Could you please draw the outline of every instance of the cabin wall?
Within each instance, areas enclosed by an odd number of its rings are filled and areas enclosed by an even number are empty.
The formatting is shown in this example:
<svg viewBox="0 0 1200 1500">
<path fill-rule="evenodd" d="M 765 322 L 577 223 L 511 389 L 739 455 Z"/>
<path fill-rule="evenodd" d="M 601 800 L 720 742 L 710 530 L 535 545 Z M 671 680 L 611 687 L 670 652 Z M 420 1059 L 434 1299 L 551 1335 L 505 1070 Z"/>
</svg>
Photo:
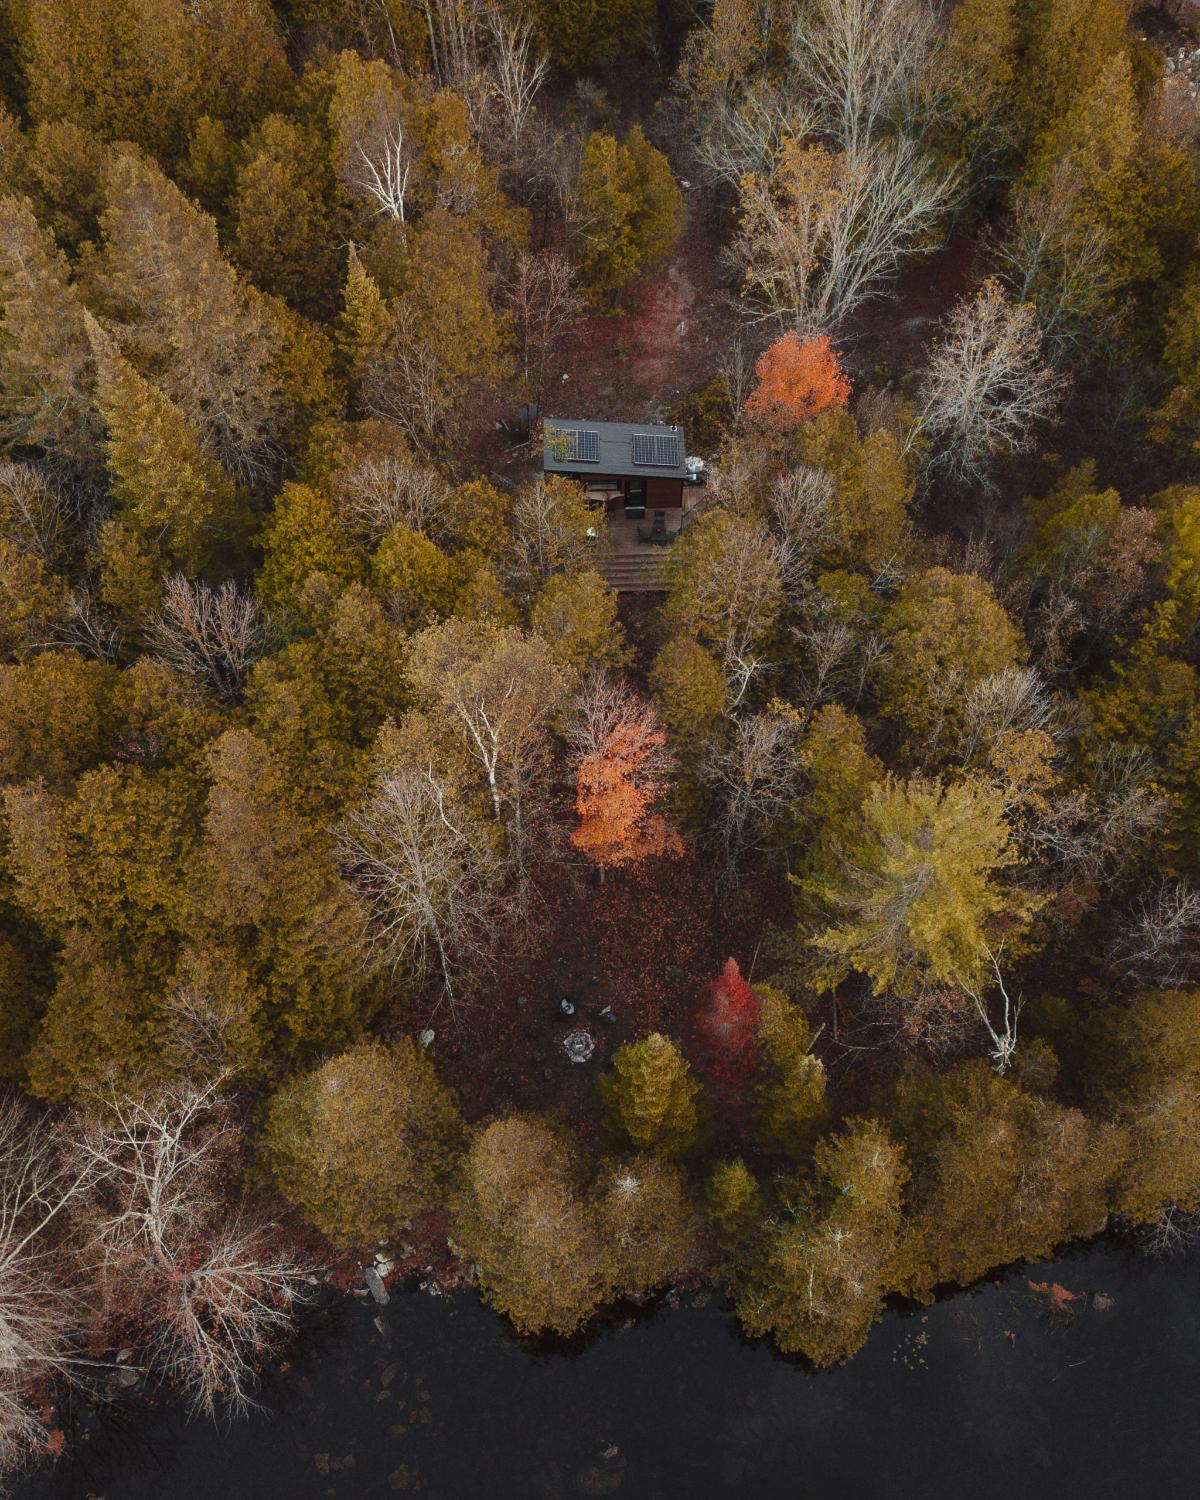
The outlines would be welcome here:
<svg viewBox="0 0 1200 1500">
<path fill-rule="evenodd" d="M 647 495 L 647 509 L 662 509 L 682 506 L 683 482 L 679 480 L 653 477 L 648 480 Z"/>
</svg>

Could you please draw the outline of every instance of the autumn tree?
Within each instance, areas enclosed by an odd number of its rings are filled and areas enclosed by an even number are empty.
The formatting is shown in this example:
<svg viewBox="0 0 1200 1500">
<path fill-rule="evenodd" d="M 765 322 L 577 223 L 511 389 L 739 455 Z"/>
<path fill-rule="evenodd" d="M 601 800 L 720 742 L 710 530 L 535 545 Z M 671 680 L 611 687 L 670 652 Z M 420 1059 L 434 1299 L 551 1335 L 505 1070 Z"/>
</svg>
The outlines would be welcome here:
<svg viewBox="0 0 1200 1500">
<path fill-rule="evenodd" d="M 238 133 L 246 131 L 266 103 L 287 83 L 289 75 L 279 25 L 268 7 L 239 0 L 216 0 L 202 12 L 173 0 L 150 0 L 149 4 L 120 0 L 35 0 L 24 8 L 21 45 L 32 113 L 39 120 L 66 119 L 107 139 L 134 141 L 152 155 L 175 156 L 199 116 L 222 118 Z"/>
<path fill-rule="evenodd" d="M 508 368 L 506 319 L 493 303 L 495 277 L 482 236 L 472 224 L 437 206 L 406 236 L 398 295 L 390 302 L 388 334 L 376 356 L 367 363 L 362 382 L 362 403 L 370 414 L 398 423 L 418 448 L 437 449 L 453 433 L 473 395 L 498 381 Z"/>
<path fill-rule="evenodd" d="M 522 800 L 528 794 L 531 771 L 545 747 L 548 724 L 564 700 L 569 682 L 540 639 L 518 630 L 463 620 L 451 620 L 428 629 L 413 641 L 409 676 L 419 697 L 449 714 L 469 754 L 484 776 L 494 818 L 500 820 L 507 810 L 519 827 Z"/>
<path fill-rule="evenodd" d="M 463 1168 L 464 1191 L 455 1216 L 454 1234 L 466 1260 L 476 1266 L 479 1283 L 488 1301 L 524 1334 L 548 1331 L 570 1336 L 593 1314 L 610 1287 L 610 1256 L 585 1193 L 579 1166 L 561 1135 L 551 1124 L 535 1116 L 510 1115 L 485 1126 L 473 1140 Z"/>
<path fill-rule="evenodd" d="M 277 1187 L 330 1240 L 340 1246 L 378 1242 L 422 1210 L 440 1206 L 462 1142 L 463 1129 L 453 1097 L 439 1081 L 427 1052 L 406 1038 L 391 1047 L 366 1042 L 289 1083 L 273 1097 L 263 1132 L 263 1152 Z"/>
<path fill-rule="evenodd" d="M 670 626 L 697 637 L 719 660 L 728 685 L 730 709 L 737 707 L 768 665 L 771 637 L 783 605 L 784 555 L 779 541 L 761 520 L 714 509 L 689 526 L 673 547 L 663 574 L 669 592 L 663 614 Z"/>
<path fill-rule="evenodd" d="M 682 840 L 652 808 L 668 789 L 664 774 L 669 764 L 657 713 L 621 680 L 595 677 L 583 689 L 570 734 L 576 769 L 576 810 L 581 821 L 572 835 L 573 844 L 602 870 L 636 864 L 652 856 L 675 857 L 682 852 Z"/>
<path fill-rule="evenodd" d="M 235 226 L 232 242 L 233 256 L 260 289 L 280 297 L 308 317 L 328 318 L 336 302 L 337 246 L 319 144 L 297 124 L 281 115 L 271 114 L 260 123 L 247 143 L 244 160 L 238 171 L 230 208 Z"/>
<path fill-rule="evenodd" d="M 594 65 L 597 59 L 627 56 L 631 50 L 648 47 L 656 34 L 656 15 L 648 0 L 617 0 L 611 5 L 594 0 L 535 0 L 532 8 L 539 35 L 557 65 L 569 70 Z"/>
<path fill-rule="evenodd" d="M 1024 642 L 988 583 L 974 575 L 934 567 L 909 579 L 880 622 L 891 649 L 879 664 L 883 714 L 902 723 L 916 752 L 930 755 L 960 730 L 965 696 L 982 678 L 1016 665 L 1024 654 Z"/>
<path fill-rule="evenodd" d="M 316 369 L 297 370 L 299 333 L 262 294 L 243 282 L 221 254 L 216 227 L 152 162 L 132 152 L 115 151 L 110 158 L 107 200 L 102 219 L 104 247 L 96 272 L 104 299 L 123 326 L 123 350 L 132 365 L 178 410 L 198 435 L 206 453 L 238 481 L 255 484 L 272 475 L 294 407 L 309 396 L 296 388 L 295 379 L 319 387 Z"/>
<path fill-rule="evenodd" d="M 812 1049 L 814 1038 L 804 1011 L 773 986 L 760 988 L 760 1014 L 755 1038 L 762 1055 L 763 1075 L 756 1089 L 755 1120 L 758 1133 L 766 1143 L 794 1157 L 805 1158 L 828 1120 L 825 1068 Z"/>
<path fill-rule="evenodd" d="M 752 1047 L 760 1012 L 760 999 L 741 974 L 737 961 L 731 957 L 726 962 L 720 974 L 708 984 L 704 1004 L 699 1013 L 696 1024 L 698 1038 L 711 1059 L 711 1066 L 718 1077 L 730 1076 L 737 1078 L 748 1064 L 752 1066 L 755 1059 Z"/>
<path fill-rule="evenodd" d="M 1018 1256 L 1046 1256 L 1060 1243 L 1102 1230 L 1107 1216 L 1107 1187 L 1119 1158 L 1120 1140 L 1111 1129 L 994 1075 L 983 1062 L 972 1060 L 941 1076 L 920 1070 L 900 1082 L 890 1119 L 911 1163 L 910 1216 L 900 1257 L 898 1285 L 910 1295 L 930 1296 L 936 1286 L 949 1280 L 964 1284 Z"/>
<path fill-rule="evenodd" d="M 857 308 L 886 289 L 905 259 L 932 230 L 954 202 L 958 184 L 955 169 L 938 166 L 911 138 L 901 135 L 893 139 L 871 137 L 861 141 L 853 154 L 790 136 L 781 141 L 768 171 L 747 173 L 742 182 L 740 226 L 731 254 L 742 272 L 745 295 L 762 318 L 783 318 L 805 337 L 839 329 Z"/>
<path fill-rule="evenodd" d="M 682 230 L 685 215 L 683 199 L 665 157 L 650 144 L 640 126 L 635 126 L 623 146 L 610 136 L 595 132 L 584 145 L 573 212 L 572 253 L 584 287 L 596 306 L 612 306 L 623 286 L 658 269 L 670 256 Z"/>
<path fill-rule="evenodd" d="M 819 1366 L 846 1360 L 860 1348 L 892 1283 L 897 1238 L 901 1224 L 901 1199 L 908 1172 L 902 1151 L 883 1126 L 871 1120 L 853 1120 L 837 1135 L 822 1139 L 815 1152 L 815 1175 L 807 1191 L 796 1193 L 787 1212 L 774 1217 L 740 1255 L 735 1267 L 733 1294 L 739 1320 L 749 1336 L 771 1336 L 783 1352 L 802 1353 Z"/>
<path fill-rule="evenodd" d="M 180 568 L 192 575 L 222 546 L 236 545 L 236 490 L 227 472 L 201 448 L 200 435 L 181 409 L 143 378 L 120 353 L 110 337 L 88 316 L 88 328 L 96 363 L 97 405 L 107 432 L 106 457 L 113 493 L 127 519 L 153 555 L 160 554 L 167 568 Z"/>
<path fill-rule="evenodd" d="M 261 738 L 244 729 L 228 729 L 207 748 L 208 787 L 201 839 L 192 864 L 190 951 L 208 956 L 221 984 L 231 984 L 241 998 L 233 1055 L 224 1060 L 253 1074 L 277 1074 L 282 1057 L 307 1061 L 321 1049 L 344 1044 L 354 1033 L 371 1004 L 370 974 L 365 970 L 366 910 L 339 877 L 334 842 L 324 830 L 316 829 L 295 809 L 281 760 Z"/>
<path fill-rule="evenodd" d="M 758 1183 L 742 1158 L 738 1157 L 716 1163 L 707 1184 L 706 1202 L 709 1213 L 715 1224 L 722 1249 L 727 1253 L 734 1252 L 762 1219 L 763 1195 Z"/>
<path fill-rule="evenodd" d="M 1104 1006 L 1089 1022 L 1086 1033 L 1087 1061 L 1086 1076 L 1090 1097 L 1127 1136 L 1129 1148 L 1121 1160 L 1113 1197 L 1115 1210 L 1134 1223 L 1153 1224 L 1173 1208 L 1191 1213 L 1200 1204 L 1196 1122 L 1200 1099 L 1200 1036 L 1194 991 L 1168 990 L 1139 994 L 1130 1005 Z"/>
<path fill-rule="evenodd" d="M 105 764 L 83 774 L 68 794 L 55 793 L 37 781 L 6 789 L 4 796 L 15 903 L 56 946 L 55 984 L 27 1062 L 33 1091 L 50 1098 L 78 1097 L 119 1077 L 155 1076 L 163 1066 L 159 1044 L 159 1009 L 184 929 L 187 899 L 186 860 L 196 834 L 197 788 L 193 779 L 179 770 Z"/>
<path fill-rule="evenodd" d="M 66 789 L 75 777 L 99 764 L 112 745 L 115 728 L 112 697 L 117 671 L 108 663 L 88 659 L 76 650 L 39 653 L 20 665 L 0 665 L 0 779 L 15 782 L 39 777 L 56 789 Z"/>
<path fill-rule="evenodd" d="M 635 1146 L 669 1155 L 681 1151 L 694 1140 L 699 1124 L 697 1101 L 699 1086 L 674 1042 L 656 1032 L 638 1042 L 624 1045 L 613 1055 L 613 1072 L 600 1078 L 600 1094 L 614 1128 L 627 1135 Z"/>
<path fill-rule="evenodd" d="M 94 472 L 98 428 L 91 402 L 91 351 L 85 327 L 83 306 L 70 279 L 67 262 L 49 234 L 37 223 L 27 199 L 7 197 L 0 200 L 0 407 L 6 439 L 38 447 L 87 473 Z"/>
<path fill-rule="evenodd" d="M 745 411 L 768 429 L 786 432 L 792 431 L 823 410 L 845 406 L 851 393 L 850 381 L 842 374 L 837 355 L 826 336 L 803 339 L 792 330 L 769 346 L 756 363 L 757 384 L 746 400 Z"/>
<path fill-rule="evenodd" d="M 554 575 L 575 577 L 595 567 L 601 549 L 601 518 L 582 487 L 564 475 L 547 475 L 522 486 L 513 498 L 508 523 L 503 532 L 501 574 L 519 599 L 531 599 Z"/>
<path fill-rule="evenodd" d="M 590 670 L 618 671 L 628 665 L 631 657 L 624 630 L 618 616 L 616 593 L 598 572 L 587 570 L 571 575 L 555 574 L 548 579 L 533 603 L 530 622 L 532 631 L 547 642 L 564 671 L 581 675 Z"/>
<path fill-rule="evenodd" d="M 1029 908 L 1026 897 L 1000 884 L 1000 873 L 1015 861 L 1001 792 L 978 778 L 946 785 L 922 780 L 902 782 L 890 777 L 872 785 L 862 807 L 862 833 L 847 848 L 839 871 L 819 888 L 832 921 L 812 938 L 821 983 L 832 988 L 853 970 L 868 978 L 876 995 L 890 987 L 911 994 L 925 980 L 977 984 L 990 972 L 990 957 L 1000 947 L 1001 930 L 1014 931 Z"/>
<path fill-rule="evenodd" d="M 644 1154 L 606 1165 L 602 1172 L 597 1197 L 597 1221 L 612 1258 L 613 1291 L 622 1296 L 641 1296 L 670 1283 L 696 1260 L 700 1216 L 690 1199 L 681 1168 L 657 1155 Z"/>
</svg>

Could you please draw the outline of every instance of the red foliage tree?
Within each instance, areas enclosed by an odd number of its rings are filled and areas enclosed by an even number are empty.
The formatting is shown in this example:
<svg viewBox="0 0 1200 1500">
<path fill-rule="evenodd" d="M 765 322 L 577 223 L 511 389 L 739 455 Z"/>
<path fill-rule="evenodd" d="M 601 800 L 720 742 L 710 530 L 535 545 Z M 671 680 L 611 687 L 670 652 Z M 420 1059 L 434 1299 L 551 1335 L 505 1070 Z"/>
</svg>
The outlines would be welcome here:
<svg viewBox="0 0 1200 1500">
<path fill-rule="evenodd" d="M 581 822 L 572 835 L 573 844 L 602 869 L 640 864 L 648 856 L 678 857 L 683 851 L 682 839 L 659 815 L 650 811 L 651 805 L 670 787 L 663 775 L 666 737 L 653 706 L 641 702 L 623 685 L 600 679 L 588 688 L 580 728 L 575 737 L 578 752 L 576 809 Z"/>
<path fill-rule="evenodd" d="M 826 335 L 803 340 L 793 331 L 784 335 L 765 351 L 755 365 L 758 383 L 746 400 L 746 412 L 763 425 L 779 432 L 791 432 L 822 411 L 847 405 L 852 385 L 842 372 L 838 356 Z"/>
<path fill-rule="evenodd" d="M 698 1037 L 709 1058 L 711 1071 L 715 1077 L 731 1081 L 752 1071 L 757 1061 L 757 1052 L 751 1045 L 757 1026 L 760 1006 L 758 998 L 741 974 L 736 960 L 731 957 L 726 962 L 720 975 L 709 983 L 706 1000 L 697 1022 Z"/>
</svg>

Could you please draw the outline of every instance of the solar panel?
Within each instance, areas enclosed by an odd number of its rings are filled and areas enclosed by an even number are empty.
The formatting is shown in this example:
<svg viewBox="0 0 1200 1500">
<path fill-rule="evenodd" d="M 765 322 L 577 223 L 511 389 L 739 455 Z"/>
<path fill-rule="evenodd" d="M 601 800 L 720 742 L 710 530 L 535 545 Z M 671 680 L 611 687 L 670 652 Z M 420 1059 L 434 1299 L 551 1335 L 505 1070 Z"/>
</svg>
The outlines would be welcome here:
<svg viewBox="0 0 1200 1500">
<path fill-rule="evenodd" d="M 662 467 L 678 467 L 681 461 L 679 435 L 674 433 L 634 433 L 631 439 L 632 460 L 635 464 Z"/>
<path fill-rule="evenodd" d="M 599 431 L 587 429 L 573 429 L 547 425 L 545 438 L 547 451 L 557 463 L 598 463 L 600 458 Z"/>
<path fill-rule="evenodd" d="M 584 462 L 599 462 L 600 455 L 599 434 L 596 430 L 572 430 L 571 434 L 572 442 L 572 457 L 575 461 Z"/>
</svg>

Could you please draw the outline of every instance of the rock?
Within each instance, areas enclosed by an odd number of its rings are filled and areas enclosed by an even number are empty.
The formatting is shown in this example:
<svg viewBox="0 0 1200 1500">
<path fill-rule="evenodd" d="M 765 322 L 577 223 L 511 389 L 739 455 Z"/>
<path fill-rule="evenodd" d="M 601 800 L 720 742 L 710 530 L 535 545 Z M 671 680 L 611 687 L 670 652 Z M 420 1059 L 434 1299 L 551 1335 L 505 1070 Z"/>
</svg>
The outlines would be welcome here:
<svg viewBox="0 0 1200 1500">
<path fill-rule="evenodd" d="M 389 1331 L 388 1326 L 382 1317 L 377 1316 L 373 1321 L 375 1327 L 380 1336 L 385 1338 L 389 1336 Z"/>
<path fill-rule="evenodd" d="M 131 1362 L 133 1358 L 133 1349 L 127 1347 L 119 1350 L 115 1357 L 117 1364 L 125 1364 Z"/>
<path fill-rule="evenodd" d="M 617 1017 L 613 1011 L 611 1005 L 606 1005 L 598 1014 L 598 1019 L 610 1025 L 615 1025 L 617 1021 Z"/>
<path fill-rule="evenodd" d="M 389 1300 L 389 1293 L 379 1272 L 373 1264 L 364 1271 L 363 1278 L 370 1293 L 378 1305 L 386 1305 Z"/>
<path fill-rule="evenodd" d="M 128 1366 L 123 1366 L 117 1370 L 117 1383 L 119 1387 L 127 1389 L 137 1386 L 140 1379 L 139 1373 L 134 1369 Z"/>
<path fill-rule="evenodd" d="M 1110 1294 L 1103 1292 L 1093 1292 L 1091 1300 L 1091 1305 L 1096 1311 L 1103 1312 L 1107 1312 L 1111 1310 L 1115 1304 L 1115 1300 Z"/>
<path fill-rule="evenodd" d="M 590 1059 L 594 1052 L 595 1046 L 594 1040 L 588 1032 L 581 1030 L 570 1033 L 562 1042 L 563 1049 L 572 1064 L 584 1064 Z"/>
<path fill-rule="evenodd" d="M 435 1039 L 436 1032 L 431 1028 L 425 1028 L 419 1034 L 418 1038 L 422 1047 L 429 1047 Z"/>
<path fill-rule="evenodd" d="M 382 1278 L 386 1278 L 394 1268 L 394 1262 L 383 1254 L 377 1253 L 375 1260 L 375 1269 L 378 1275 Z"/>
<path fill-rule="evenodd" d="M 559 1003 L 559 1010 L 561 1014 L 568 1016 L 574 1015 L 576 1008 L 574 1003 L 569 997 L 563 997 Z"/>
</svg>

